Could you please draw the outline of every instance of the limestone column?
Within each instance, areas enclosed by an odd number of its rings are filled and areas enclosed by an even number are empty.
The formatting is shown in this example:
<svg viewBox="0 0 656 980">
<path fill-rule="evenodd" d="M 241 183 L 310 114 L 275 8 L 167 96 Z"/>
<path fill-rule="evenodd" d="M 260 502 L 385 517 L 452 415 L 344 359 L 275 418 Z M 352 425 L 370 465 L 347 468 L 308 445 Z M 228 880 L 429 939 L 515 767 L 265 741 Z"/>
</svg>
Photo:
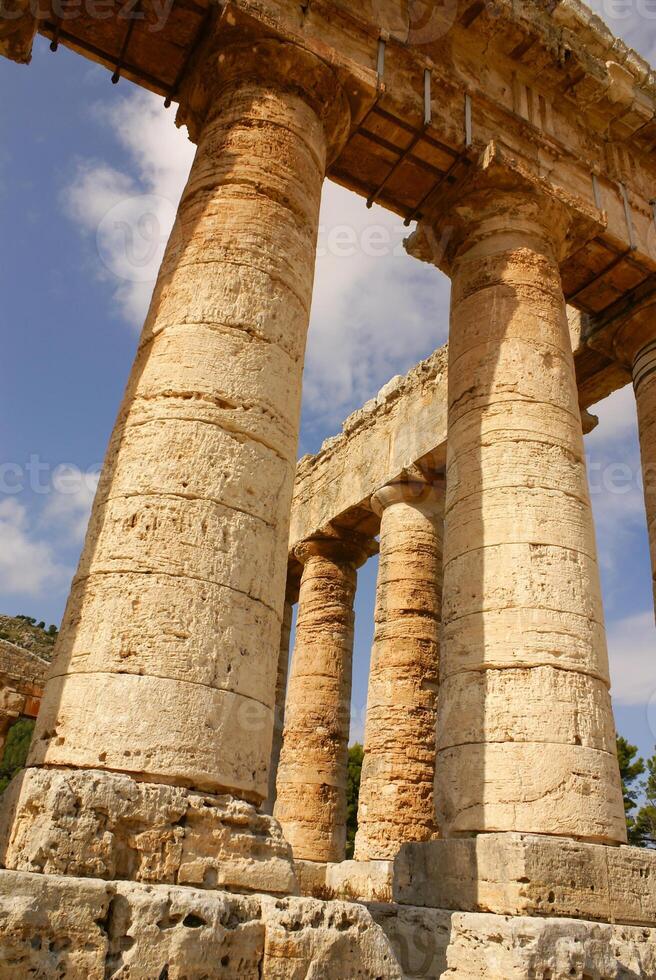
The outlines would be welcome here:
<svg viewBox="0 0 656 980">
<path fill-rule="evenodd" d="M 199 145 L 163 263 L 100 480 L 81 561 L 71 591 L 30 754 L 28 766 L 41 768 L 44 784 L 64 768 L 88 774 L 89 801 L 97 790 L 106 808 L 111 774 L 124 773 L 141 783 L 190 788 L 260 804 L 267 795 L 279 642 L 284 603 L 289 519 L 299 424 L 302 370 L 311 299 L 321 191 L 327 164 L 349 130 L 349 107 L 331 68 L 297 45 L 273 41 L 244 43 L 220 50 L 221 32 L 211 39 L 183 89 L 183 112 Z M 19 804 L 16 819 L 30 823 Z M 30 831 L 21 830 L 28 849 Z"/>
<path fill-rule="evenodd" d="M 276 788 L 278 767 L 282 745 L 288 677 L 291 631 L 293 618 L 293 608 L 298 599 L 300 581 L 288 574 L 282 623 L 276 684 L 273 738 L 268 780 L 268 796 L 262 808 L 265 813 L 272 814 L 276 798 Z"/>
<path fill-rule="evenodd" d="M 604 842 L 623 842 L 626 834 L 609 691 L 609 674 L 594 532 L 586 474 L 576 382 L 559 268 L 564 249 L 576 241 L 578 215 L 537 182 L 496 160 L 494 146 L 465 184 L 456 190 L 435 229 L 437 238 L 450 226 L 442 263 L 452 274 L 448 399 L 448 448 L 445 523 L 443 611 L 436 772 L 437 820 L 444 837 L 489 831 L 515 831 L 559 835 Z M 585 213 L 579 224 L 593 227 L 594 216 Z"/>
<path fill-rule="evenodd" d="M 372 507 L 381 515 L 379 565 L 376 595 L 375 629 L 371 660 L 355 854 L 356 860 L 393 859 L 404 842 L 429 840 L 437 836 L 433 788 L 435 773 L 435 737 L 438 679 L 439 630 L 441 607 L 442 551 L 444 497 L 442 485 L 406 481 L 388 485 L 373 496 Z"/>
<path fill-rule="evenodd" d="M 294 553 L 303 565 L 297 616 L 296 633 L 287 698 L 283 742 L 278 772 L 277 795 L 274 815 L 281 822 L 286 839 L 291 843 L 295 858 L 313 861 L 336 862 L 344 860 L 346 833 L 346 789 L 350 712 L 354 618 L 353 607 L 358 567 L 373 553 L 373 541 L 344 531 L 339 537 L 310 540 L 298 546 Z"/>
<path fill-rule="evenodd" d="M 613 345 L 615 355 L 632 373 L 637 412 L 644 494 L 651 558 L 654 601 L 656 606 L 656 298 L 652 294 L 627 312 L 614 338 Z"/>
</svg>

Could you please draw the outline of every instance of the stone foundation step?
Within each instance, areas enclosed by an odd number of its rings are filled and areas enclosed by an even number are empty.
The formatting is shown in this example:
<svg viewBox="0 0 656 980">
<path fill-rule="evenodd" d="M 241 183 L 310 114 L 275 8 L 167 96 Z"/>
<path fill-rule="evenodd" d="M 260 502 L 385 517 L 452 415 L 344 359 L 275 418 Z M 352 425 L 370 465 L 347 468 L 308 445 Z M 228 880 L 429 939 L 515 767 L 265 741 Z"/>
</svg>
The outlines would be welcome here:
<svg viewBox="0 0 656 980">
<path fill-rule="evenodd" d="M 245 895 L 177 886 L 0 871 L 0 980 L 198 980 L 434 980 L 544 980 L 589 980 L 593 978 L 656 978 L 656 929 L 559 918 L 513 917 L 422 908 L 380 903 L 364 904 L 291 897 Z"/>
</svg>

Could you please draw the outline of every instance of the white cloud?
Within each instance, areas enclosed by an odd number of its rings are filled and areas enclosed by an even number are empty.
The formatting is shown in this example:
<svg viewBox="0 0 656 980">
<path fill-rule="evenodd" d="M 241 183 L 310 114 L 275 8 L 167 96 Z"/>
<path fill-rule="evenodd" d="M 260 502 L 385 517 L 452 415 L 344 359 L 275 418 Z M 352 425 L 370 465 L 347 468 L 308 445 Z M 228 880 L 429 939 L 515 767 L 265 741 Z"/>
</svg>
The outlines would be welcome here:
<svg viewBox="0 0 656 980">
<path fill-rule="evenodd" d="M 367 211 L 364 200 L 328 181 L 324 189 L 315 285 L 305 373 L 305 410 L 336 427 L 345 415 L 373 395 L 393 374 L 406 372 L 415 362 L 446 342 L 448 327 L 449 282 L 435 269 L 407 256 L 402 241 L 409 233 L 401 218 L 377 206 Z"/>
<path fill-rule="evenodd" d="M 31 596 L 39 596 L 44 594 L 47 588 L 57 588 L 70 577 L 70 570 L 57 561 L 52 545 L 46 541 L 36 539 L 30 531 L 26 508 L 16 500 L 12 499 L 0 500 L 0 590 L 7 594 Z"/>
<path fill-rule="evenodd" d="M 159 266 L 194 154 L 194 148 L 187 138 L 186 131 L 176 129 L 171 112 L 164 111 L 161 99 L 148 92 L 138 90 L 110 107 L 95 107 L 95 120 L 109 128 L 128 157 L 131 173 L 124 173 L 102 162 L 86 160 L 79 161 L 73 181 L 63 192 L 62 201 L 67 214 L 94 240 L 98 259 L 94 267 L 98 277 L 115 282 L 114 295 L 122 316 L 136 328 L 140 328 L 146 312 Z"/>
<path fill-rule="evenodd" d="M 609 609 L 613 607 L 616 596 L 612 584 L 622 577 L 623 562 L 630 551 L 637 535 L 645 536 L 646 520 L 641 477 L 642 473 L 638 441 L 635 399 L 632 386 L 628 386 L 615 392 L 591 411 L 599 417 L 599 426 L 585 439 L 589 482 L 597 537 L 600 564 L 611 587 L 606 590 L 606 603 Z"/>
<path fill-rule="evenodd" d="M 610 662 L 613 700 L 617 703 L 626 705 L 647 704 L 656 692 L 656 630 L 653 611 L 649 610 L 614 621 L 608 626 L 607 633 Z"/>
<path fill-rule="evenodd" d="M 75 467 L 60 466 L 55 470 L 52 480 L 52 490 L 40 516 L 39 525 L 45 527 L 63 544 L 74 546 L 83 542 L 99 477 L 99 472 L 83 473 Z"/>
<path fill-rule="evenodd" d="M 611 30 L 652 64 L 656 59 L 656 6 L 652 0 L 587 0 L 588 4 L 606 23 Z"/>
<path fill-rule="evenodd" d="M 438 271 L 405 256 L 402 241 L 409 232 L 400 218 L 376 206 L 369 212 L 363 200 L 327 181 L 322 204 L 320 241 L 305 376 L 305 408 L 311 417 L 319 413 L 324 424 L 337 428 L 343 417 L 377 391 L 394 374 L 406 370 L 446 340 L 448 315 L 448 282 Z M 194 153 L 185 133 L 175 129 L 171 113 L 163 109 L 161 100 L 145 92 L 136 92 L 109 110 L 97 111 L 97 118 L 108 125 L 131 160 L 134 176 L 93 161 L 80 161 L 73 183 L 67 188 L 63 198 L 69 216 L 95 237 L 101 264 L 97 272 L 105 278 L 115 277 L 115 297 L 123 316 L 138 329 L 144 319 L 163 250 Z"/>
</svg>

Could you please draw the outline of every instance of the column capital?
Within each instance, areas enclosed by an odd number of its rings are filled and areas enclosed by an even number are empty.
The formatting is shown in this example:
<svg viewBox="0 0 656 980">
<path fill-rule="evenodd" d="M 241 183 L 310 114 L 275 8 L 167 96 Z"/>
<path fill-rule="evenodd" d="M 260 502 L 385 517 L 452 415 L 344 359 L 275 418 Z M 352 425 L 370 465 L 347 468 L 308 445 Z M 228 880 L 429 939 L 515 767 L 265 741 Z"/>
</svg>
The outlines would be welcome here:
<svg viewBox="0 0 656 980">
<path fill-rule="evenodd" d="M 292 42 L 261 35 L 261 26 L 237 10 L 226 7 L 209 30 L 207 39 L 193 59 L 181 84 L 176 124 L 187 125 L 192 142 L 197 142 L 206 120 L 212 117 L 214 106 L 221 101 L 218 96 L 228 87 L 239 88 L 254 84 L 295 93 L 308 103 L 323 125 L 326 139 L 328 164 L 337 156 L 349 135 L 351 120 L 350 104 L 340 82 L 332 68 L 315 54 Z"/>
<path fill-rule="evenodd" d="M 424 513 L 428 516 L 436 517 L 443 513 L 445 494 L 445 482 L 444 477 L 431 482 L 412 479 L 394 481 L 377 490 L 371 497 L 371 506 L 374 512 L 380 516 L 388 508 L 397 504 L 404 504 Z"/>
<path fill-rule="evenodd" d="M 451 185 L 441 185 L 434 197 L 427 202 L 424 217 L 406 243 L 406 249 L 410 255 L 435 265 L 450 275 L 457 259 L 493 236 L 514 237 L 519 233 L 548 242 L 558 263 L 603 231 L 606 221 L 602 212 L 532 171 L 507 148 L 496 141 L 491 141 L 477 158 L 464 160 L 464 169 Z"/>
<path fill-rule="evenodd" d="M 293 550 L 294 557 L 304 565 L 312 557 L 320 557 L 339 563 L 351 563 L 357 568 L 366 562 L 368 558 L 377 553 L 378 547 L 376 541 L 369 536 L 348 529 L 334 528 L 333 533 L 315 537 L 298 543 Z"/>
<path fill-rule="evenodd" d="M 612 351 L 617 361 L 628 370 L 632 371 L 640 354 L 647 346 L 656 346 L 656 288 L 652 293 L 644 298 L 627 311 L 621 319 L 618 327 L 613 336 L 612 343 Z"/>
<path fill-rule="evenodd" d="M 27 64 L 31 61 L 33 44 L 38 24 L 33 5 L 27 0 L 6 0 L 3 4 L 3 15 L 0 19 L 0 55 L 21 64 Z"/>
</svg>

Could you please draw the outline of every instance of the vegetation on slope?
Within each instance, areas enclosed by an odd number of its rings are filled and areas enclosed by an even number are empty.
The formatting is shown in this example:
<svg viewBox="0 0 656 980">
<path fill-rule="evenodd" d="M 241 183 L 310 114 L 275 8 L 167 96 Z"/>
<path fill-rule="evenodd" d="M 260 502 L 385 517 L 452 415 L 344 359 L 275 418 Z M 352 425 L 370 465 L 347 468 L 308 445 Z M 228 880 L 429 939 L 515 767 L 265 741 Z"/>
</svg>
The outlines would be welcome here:
<svg viewBox="0 0 656 980">
<path fill-rule="evenodd" d="M 37 622 L 34 618 L 23 615 L 14 616 L 0 615 L 0 639 L 6 640 L 47 660 L 51 660 L 54 645 L 58 632 L 57 627 L 53 624 L 47 627 L 44 621 Z"/>
</svg>

